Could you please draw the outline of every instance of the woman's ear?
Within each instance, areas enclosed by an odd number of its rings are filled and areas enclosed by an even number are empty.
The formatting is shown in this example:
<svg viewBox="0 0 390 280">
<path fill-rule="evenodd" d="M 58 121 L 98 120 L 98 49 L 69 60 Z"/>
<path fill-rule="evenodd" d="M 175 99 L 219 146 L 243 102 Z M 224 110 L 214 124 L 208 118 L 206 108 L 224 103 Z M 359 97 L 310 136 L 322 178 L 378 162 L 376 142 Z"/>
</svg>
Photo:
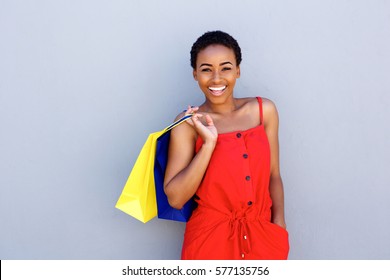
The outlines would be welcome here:
<svg viewBox="0 0 390 280">
<path fill-rule="evenodd" d="M 237 78 L 241 77 L 240 76 L 240 66 L 237 66 Z"/>
<path fill-rule="evenodd" d="M 197 74 L 195 68 L 193 71 L 193 76 L 196 81 L 197 81 Z"/>
</svg>

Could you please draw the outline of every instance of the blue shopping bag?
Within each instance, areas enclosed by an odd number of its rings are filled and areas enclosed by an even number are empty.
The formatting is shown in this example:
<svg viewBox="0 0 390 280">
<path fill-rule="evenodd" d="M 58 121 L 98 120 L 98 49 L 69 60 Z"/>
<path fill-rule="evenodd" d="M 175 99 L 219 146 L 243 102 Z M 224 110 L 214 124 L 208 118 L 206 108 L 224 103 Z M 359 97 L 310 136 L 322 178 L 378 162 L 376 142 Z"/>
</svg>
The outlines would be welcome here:
<svg viewBox="0 0 390 280">
<path fill-rule="evenodd" d="M 196 202 L 191 198 L 180 210 L 174 208 L 169 205 L 167 196 L 164 191 L 164 179 L 166 167 L 167 166 L 170 132 L 172 128 L 178 125 L 190 117 L 192 115 L 186 115 L 180 119 L 168 127 L 167 127 L 165 131 L 161 136 L 157 138 L 155 161 L 154 168 L 154 176 L 156 192 L 157 208 L 158 218 L 184 222 L 188 221 L 191 215 L 193 210 L 196 206 Z"/>
</svg>

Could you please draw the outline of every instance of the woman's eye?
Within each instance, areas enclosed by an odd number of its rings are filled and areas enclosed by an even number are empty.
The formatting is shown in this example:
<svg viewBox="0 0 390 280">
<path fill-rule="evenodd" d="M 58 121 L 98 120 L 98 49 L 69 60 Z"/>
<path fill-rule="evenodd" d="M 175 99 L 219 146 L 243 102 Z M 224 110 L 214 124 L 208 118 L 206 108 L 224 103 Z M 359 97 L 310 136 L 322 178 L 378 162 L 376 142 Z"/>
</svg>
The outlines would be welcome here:
<svg viewBox="0 0 390 280">
<path fill-rule="evenodd" d="M 200 71 L 202 72 L 210 72 L 211 70 L 212 69 L 205 68 Z"/>
<path fill-rule="evenodd" d="M 228 71 L 232 69 L 229 67 L 225 67 L 221 70 L 224 71 Z"/>
</svg>

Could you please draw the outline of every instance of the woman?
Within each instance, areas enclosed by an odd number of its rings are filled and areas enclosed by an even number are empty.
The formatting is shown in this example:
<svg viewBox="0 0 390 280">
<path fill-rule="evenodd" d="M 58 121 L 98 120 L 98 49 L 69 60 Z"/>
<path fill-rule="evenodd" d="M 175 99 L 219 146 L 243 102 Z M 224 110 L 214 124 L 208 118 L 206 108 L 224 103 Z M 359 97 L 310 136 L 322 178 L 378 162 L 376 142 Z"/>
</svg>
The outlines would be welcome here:
<svg viewBox="0 0 390 280">
<path fill-rule="evenodd" d="M 198 204 L 186 226 L 181 259 L 286 259 L 289 251 L 288 234 L 285 228 L 283 183 L 279 171 L 278 114 L 275 106 L 270 100 L 263 98 L 235 98 L 233 93 L 235 84 L 240 75 L 241 50 L 235 39 L 228 34 L 220 31 L 206 32 L 193 44 L 191 52 L 191 64 L 194 78 L 205 96 L 205 102 L 198 107 L 188 107 L 187 111 L 176 117 L 180 118 L 185 114 L 194 114 L 189 122 L 173 129 L 171 135 L 167 169 L 165 175 L 164 186 L 170 205 L 178 210 L 193 196 Z"/>
</svg>

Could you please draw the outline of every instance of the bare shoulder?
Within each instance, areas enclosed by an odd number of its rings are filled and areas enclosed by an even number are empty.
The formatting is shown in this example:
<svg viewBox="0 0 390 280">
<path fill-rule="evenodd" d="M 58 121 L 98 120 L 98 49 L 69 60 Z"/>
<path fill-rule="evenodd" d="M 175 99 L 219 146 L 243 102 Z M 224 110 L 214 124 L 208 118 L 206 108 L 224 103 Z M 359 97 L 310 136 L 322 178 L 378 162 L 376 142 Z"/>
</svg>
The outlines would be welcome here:
<svg viewBox="0 0 390 280">
<path fill-rule="evenodd" d="M 174 121 L 176 121 L 183 117 L 185 115 L 185 111 L 184 111 L 180 113 L 175 117 Z"/>
<path fill-rule="evenodd" d="M 263 108 L 263 117 L 265 126 L 267 126 L 267 124 L 273 124 L 278 123 L 278 113 L 277 108 L 274 102 L 271 100 L 267 98 L 262 98 Z"/>
<path fill-rule="evenodd" d="M 242 98 L 236 98 L 236 100 L 238 103 L 238 107 L 244 111 L 248 112 L 254 112 L 258 110 L 258 102 L 256 97 L 244 97 Z"/>
<path fill-rule="evenodd" d="M 262 101 L 264 110 L 276 110 L 276 106 L 274 102 L 271 100 L 267 98 L 262 97 Z"/>
<path fill-rule="evenodd" d="M 244 97 L 242 98 L 238 98 L 235 100 L 239 101 L 240 105 L 243 106 L 252 106 L 259 103 L 257 103 L 257 98 L 255 97 Z"/>
<path fill-rule="evenodd" d="M 277 108 L 275 104 L 272 100 L 263 97 L 262 99 L 263 109 L 263 113 L 269 115 L 277 115 Z"/>
<path fill-rule="evenodd" d="M 258 97 L 247 97 L 243 98 L 239 98 L 238 101 L 240 102 L 240 106 L 241 108 L 245 108 L 249 110 L 251 110 L 251 112 L 258 112 L 259 104 L 257 98 Z M 267 98 L 263 97 L 261 97 L 263 110 L 263 115 L 270 117 L 277 115 L 277 109 L 275 103 L 271 100 Z"/>
<path fill-rule="evenodd" d="M 174 138 L 177 137 L 183 140 L 187 139 L 188 140 L 196 140 L 197 134 L 193 127 L 185 121 L 180 125 L 177 126 L 172 129 L 171 134 Z M 181 112 L 176 116 L 174 121 L 176 121 L 185 116 L 185 112 Z"/>
</svg>

